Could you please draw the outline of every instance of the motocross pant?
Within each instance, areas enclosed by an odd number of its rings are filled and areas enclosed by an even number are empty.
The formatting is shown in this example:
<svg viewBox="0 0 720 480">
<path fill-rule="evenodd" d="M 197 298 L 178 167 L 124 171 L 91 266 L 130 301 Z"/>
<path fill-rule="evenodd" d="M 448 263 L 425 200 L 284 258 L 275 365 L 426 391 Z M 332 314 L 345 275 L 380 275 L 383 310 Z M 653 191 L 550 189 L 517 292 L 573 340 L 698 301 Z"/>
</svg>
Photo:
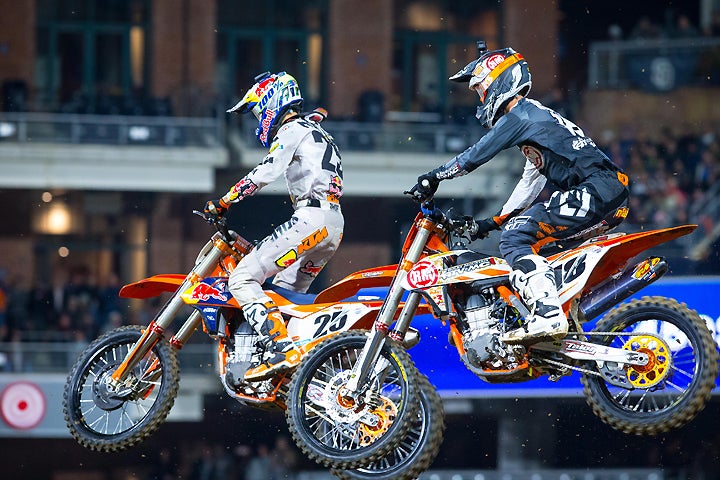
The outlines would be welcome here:
<svg viewBox="0 0 720 480">
<path fill-rule="evenodd" d="M 576 186 L 565 192 L 557 191 L 553 193 L 548 201 L 534 205 L 520 215 L 508 220 L 501 234 L 499 246 L 501 254 L 512 267 L 516 268 L 517 260 L 525 256 L 535 254 L 545 245 L 559 241 L 584 240 L 605 233 L 620 224 L 628 214 L 628 179 L 625 173 L 607 170 L 598 170 Z"/>
<path fill-rule="evenodd" d="M 239 262 L 229 278 L 228 285 L 229 289 L 241 307 L 251 303 L 266 303 L 272 300 L 265 295 L 261 286 L 266 279 L 274 276 L 273 284 L 301 293 L 306 293 L 311 283 L 333 255 L 341 242 L 344 226 L 344 219 L 338 204 L 323 201 L 320 207 L 309 206 L 298 208 L 290 220 L 280 225 Z"/>
</svg>

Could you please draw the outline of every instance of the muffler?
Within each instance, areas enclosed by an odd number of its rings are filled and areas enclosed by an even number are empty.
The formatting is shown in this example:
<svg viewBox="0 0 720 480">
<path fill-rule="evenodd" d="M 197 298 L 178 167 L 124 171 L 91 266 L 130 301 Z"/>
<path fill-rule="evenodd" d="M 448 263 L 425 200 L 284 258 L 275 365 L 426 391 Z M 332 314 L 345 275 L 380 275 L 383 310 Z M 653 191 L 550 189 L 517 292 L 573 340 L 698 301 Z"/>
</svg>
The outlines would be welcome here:
<svg viewBox="0 0 720 480">
<path fill-rule="evenodd" d="M 579 306 L 579 313 L 588 321 L 592 319 L 631 296 L 638 291 L 659 279 L 668 271 L 668 265 L 663 257 L 650 257 L 636 265 L 633 269 L 626 270 L 620 276 L 601 285 L 581 299 Z"/>
</svg>

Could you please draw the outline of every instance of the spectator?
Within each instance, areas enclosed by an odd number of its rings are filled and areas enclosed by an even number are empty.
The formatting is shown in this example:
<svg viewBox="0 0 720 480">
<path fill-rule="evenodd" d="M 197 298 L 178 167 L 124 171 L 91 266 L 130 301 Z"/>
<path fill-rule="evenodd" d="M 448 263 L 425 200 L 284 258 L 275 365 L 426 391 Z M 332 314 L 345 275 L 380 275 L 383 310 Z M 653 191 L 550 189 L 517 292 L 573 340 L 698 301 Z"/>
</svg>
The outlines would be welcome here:
<svg viewBox="0 0 720 480">
<path fill-rule="evenodd" d="M 642 16 L 633 30 L 630 38 L 637 40 L 646 40 L 659 39 L 665 36 L 663 31 L 658 25 L 651 21 L 649 17 L 645 16 Z"/>
<path fill-rule="evenodd" d="M 699 36 L 700 34 L 699 30 L 692 24 L 688 16 L 684 14 L 680 14 L 677 18 L 676 24 L 675 28 L 671 32 L 671 37 L 676 38 L 693 38 Z"/>
<path fill-rule="evenodd" d="M 250 461 L 245 472 L 245 478 L 249 480 L 273 480 L 271 470 L 271 468 L 268 445 L 260 444 L 257 451 L 257 455 L 253 458 Z"/>
<path fill-rule="evenodd" d="M 276 440 L 274 449 L 271 454 L 271 467 L 273 474 L 273 478 L 276 480 L 282 480 L 295 478 L 294 472 L 298 462 L 297 453 L 291 447 L 287 438 L 283 436 L 279 436 Z"/>
<path fill-rule="evenodd" d="M 720 10 L 717 10 L 712 13 L 711 21 L 709 25 L 705 30 L 705 35 L 711 37 L 720 37 Z"/>
</svg>

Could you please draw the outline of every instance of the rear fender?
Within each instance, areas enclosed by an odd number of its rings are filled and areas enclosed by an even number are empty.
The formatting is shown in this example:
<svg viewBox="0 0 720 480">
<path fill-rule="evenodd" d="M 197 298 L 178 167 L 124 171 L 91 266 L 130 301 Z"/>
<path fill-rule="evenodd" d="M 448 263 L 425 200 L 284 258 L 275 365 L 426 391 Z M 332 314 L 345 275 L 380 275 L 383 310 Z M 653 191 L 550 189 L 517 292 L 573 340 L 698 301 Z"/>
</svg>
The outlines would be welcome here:
<svg viewBox="0 0 720 480">
<path fill-rule="evenodd" d="M 585 290 L 591 289 L 624 269 L 628 261 L 644 251 L 693 232 L 698 225 L 684 225 L 675 227 L 635 233 L 593 242 L 589 244 L 610 249 L 597 264 L 585 285 Z"/>
<path fill-rule="evenodd" d="M 347 276 L 338 282 L 319 293 L 313 303 L 319 304 L 339 302 L 357 294 L 359 290 L 366 288 L 371 288 L 386 287 L 390 285 L 397 271 L 397 265 L 395 264 L 358 271 Z"/>
</svg>

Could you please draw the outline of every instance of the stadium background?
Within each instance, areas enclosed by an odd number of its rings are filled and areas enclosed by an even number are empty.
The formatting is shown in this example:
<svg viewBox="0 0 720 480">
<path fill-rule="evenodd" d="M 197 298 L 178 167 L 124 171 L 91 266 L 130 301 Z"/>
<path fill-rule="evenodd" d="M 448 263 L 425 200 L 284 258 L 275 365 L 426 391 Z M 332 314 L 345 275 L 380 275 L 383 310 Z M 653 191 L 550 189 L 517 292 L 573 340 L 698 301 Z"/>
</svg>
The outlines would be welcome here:
<svg viewBox="0 0 720 480">
<path fill-rule="evenodd" d="M 283 456 L 286 430 L 282 416 L 241 407 L 223 395 L 213 375 L 210 347 L 198 335 L 184 360 L 181 397 L 169 423 L 138 449 L 115 455 L 90 453 L 69 439 L 59 414 L 59 390 L 77 349 L 105 329 L 120 323 L 145 323 L 159 305 L 118 302 L 117 286 L 151 274 L 186 271 L 210 230 L 189 213 L 223 192 L 262 158 L 251 124 L 224 114 L 262 70 L 287 70 L 299 79 L 308 107 L 325 106 L 331 113 L 326 127 L 335 135 L 343 155 L 346 189 L 343 205 L 347 224 L 343 246 L 313 288 L 314 292 L 354 270 L 394 262 L 403 230 L 417 207 L 400 195 L 417 177 L 482 136 L 474 118 L 475 97 L 445 79 L 475 57 L 475 40 L 484 38 L 491 48 L 510 45 L 528 58 L 533 74 L 533 95 L 574 120 L 632 175 L 636 202 L 624 231 L 691 222 L 701 224 L 697 232 L 658 251 L 669 259 L 672 270 L 663 292 L 689 303 L 715 324 L 720 318 L 712 299 L 718 273 L 720 142 L 720 0 L 693 0 L 688 2 L 535 0 L 453 2 L 445 0 L 335 0 L 246 2 L 223 0 L 0 0 L 0 203 L 3 207 L 0 240 L 0 387 L 29 381 L 39 386 L 48 404 L 40 424 L 30 429 L 14 429 L 4 415 L 0 427 L 0 453 L 9 478 L 155 479 L 164 464 L 172 477 L 202 478 L 202 472 L 230 468 L 237 479 L 265 443 L 272 458 Z M 482 381 L 462 378 L 471 389 L 443 385 L 448 424 L 446 439 L 432 471 L 441 478 L 501 475 L 594 478 L 707 478 L 719 472 L 720 438 L 713 427 L 720 406 L 716 396 L 696 420 L 680 432 L 647 439 L 619 435 L 594 417 L 574 386 L 546 390 L 543 386 L 489 393 Z M 479 216 L 497 210 L 512 186 L 523 163 L 510 151 L 473 174 L 443 186 L 441 202 Z M 230 212 L 234 228 L 249 239 L 260 239 L 291 210 L 280 182 Z M 323 474 L 289 447 L 293 474 L 317 479 Z M 414 354 L 424 372 L 432 370 L 422 350 Z M 691 296 L 702 288 L 710 288 L 710 295 Z M 457 361 L 446 368 L 464 369 Z"/>
</svg>

